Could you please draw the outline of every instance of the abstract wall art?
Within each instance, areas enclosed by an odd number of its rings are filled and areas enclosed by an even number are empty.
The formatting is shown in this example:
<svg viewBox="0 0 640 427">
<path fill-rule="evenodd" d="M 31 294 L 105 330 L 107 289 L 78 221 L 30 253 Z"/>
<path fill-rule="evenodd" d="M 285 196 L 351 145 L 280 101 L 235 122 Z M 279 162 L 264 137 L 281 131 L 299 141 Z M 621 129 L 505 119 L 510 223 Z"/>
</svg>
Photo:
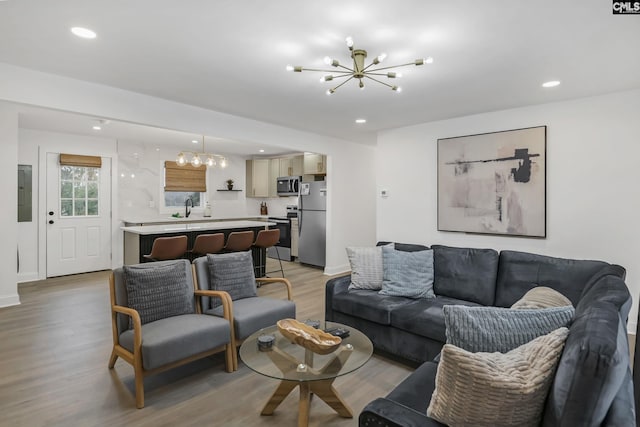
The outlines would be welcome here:
<svg viewBox="0 0 640 427">
<path fill-rule="evenodd" d="M 546 238 L 546 126 L 535 127 L 475 135 L 438 139 L 438 230 Z"/>
</svg>

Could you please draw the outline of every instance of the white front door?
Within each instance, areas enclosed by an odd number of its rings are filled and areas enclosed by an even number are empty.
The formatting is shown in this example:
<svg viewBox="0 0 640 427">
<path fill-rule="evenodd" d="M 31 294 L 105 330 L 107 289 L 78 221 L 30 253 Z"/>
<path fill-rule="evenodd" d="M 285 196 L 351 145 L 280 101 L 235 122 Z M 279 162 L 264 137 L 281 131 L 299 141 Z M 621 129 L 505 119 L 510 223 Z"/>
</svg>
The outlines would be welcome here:
<svg viewBox="0 0 640 427">
<path fill-rule="evenodd" d="M 102 270 L 111 269 L 111 158 L 102 158 L 102 168 L 71 166 L 60 166 L 58 153 L 47 153 L 47 208 L 46 216 L 47 238 L 47 269 L 46 276 L 50 277 Z"/>
</svg>

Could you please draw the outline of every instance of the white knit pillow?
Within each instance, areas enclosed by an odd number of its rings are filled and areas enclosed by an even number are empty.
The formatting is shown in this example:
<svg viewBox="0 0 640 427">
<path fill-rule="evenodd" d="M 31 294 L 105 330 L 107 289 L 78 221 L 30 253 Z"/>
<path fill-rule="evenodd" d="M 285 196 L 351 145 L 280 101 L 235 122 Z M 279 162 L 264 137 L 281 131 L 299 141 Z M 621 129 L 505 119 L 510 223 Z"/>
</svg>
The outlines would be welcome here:
<svg viewBox="0 0 640 427">
<path fill-rule="evenodd" d="M 346 249 L 351 268 L 351 282 L 349 289 L 358 289 L 379 290 L 382 288 L 383 272 L 382 245 L 374 247 L 347 247 Z M 386 246 L 394 247 L 393 243 Z"/>
<path fill-rule="evenodd" d="M 447 343 L 443 348 L 436 376 L 436 385 L 427 412 L 427 416 L 450 426 L 539 426 L 541 419 L 545 401 L 568 334 L 568 329 L 563 327 L 506 353 L 472 353 Z"/>
<path fill-rule="evenodd" d="M 511 308 L 516 309 L 538 309 L 556 307 L 572 306 L 571 301 L 559 292 L 551 288 L 542 286 L 537 286 L 528 291 L 523 297 L 512 305 Z"/>
</svg>

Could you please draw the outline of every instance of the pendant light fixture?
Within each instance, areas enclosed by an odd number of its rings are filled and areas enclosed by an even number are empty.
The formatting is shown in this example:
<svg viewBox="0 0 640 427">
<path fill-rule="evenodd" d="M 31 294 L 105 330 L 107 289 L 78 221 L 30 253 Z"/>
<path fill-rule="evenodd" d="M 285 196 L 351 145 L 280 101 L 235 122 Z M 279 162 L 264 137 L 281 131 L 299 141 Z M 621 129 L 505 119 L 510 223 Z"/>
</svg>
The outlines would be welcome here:
<svg viewBox="0 0 640 427">
<path fill-rule="evenodd" d="M 213 167 L 218 166 L 225 169 L 227 165 L 227 159 L 223 155 L 205 152 L 205 138 L 203 134 L 202 139 L 202 152 L 182 151 L 179 153 L 176 159 L 176 164 L 179 166 L 185 166 L 186 164 L 190 164 L 194 167 L 199 167 L 203 164 L 208 167 Z"/>
</svg>

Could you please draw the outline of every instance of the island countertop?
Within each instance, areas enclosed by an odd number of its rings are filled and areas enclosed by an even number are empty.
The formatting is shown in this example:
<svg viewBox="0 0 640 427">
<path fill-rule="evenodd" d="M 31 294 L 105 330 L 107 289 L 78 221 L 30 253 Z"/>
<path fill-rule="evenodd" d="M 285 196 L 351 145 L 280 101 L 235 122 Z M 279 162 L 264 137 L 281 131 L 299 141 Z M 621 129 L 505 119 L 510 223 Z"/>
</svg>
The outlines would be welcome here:
<svg viewBox="0 0 640 427">
<path fill-rule="evenodd" d="M 196 222 L 185 224 L 141 225 L 143 226 L 136 226 L 120 227 L 124 232 L 142 235 L 173 234 L 174 233 L 213 230 L 222 230 L 264 227 L 276 225 L 275 223 L 266 221 L 236 220 L 231 221 Z"/>
<path fill-rule="evenodd" d="M 255 215 L 239 216 L 234 217 L 222 216 L 206 217 L 196 214 L 189 217 L 156 216 L 152 217 L 126 218 L 120 219 L 124 224 L 124 226 L 129 227 L 153 225 L 173 224 L 206 223 L 224 221 L 240 221 L 244 220 L 251 221 L 264 221 L 268 219 L 268 216 Z"/>
</svg>

